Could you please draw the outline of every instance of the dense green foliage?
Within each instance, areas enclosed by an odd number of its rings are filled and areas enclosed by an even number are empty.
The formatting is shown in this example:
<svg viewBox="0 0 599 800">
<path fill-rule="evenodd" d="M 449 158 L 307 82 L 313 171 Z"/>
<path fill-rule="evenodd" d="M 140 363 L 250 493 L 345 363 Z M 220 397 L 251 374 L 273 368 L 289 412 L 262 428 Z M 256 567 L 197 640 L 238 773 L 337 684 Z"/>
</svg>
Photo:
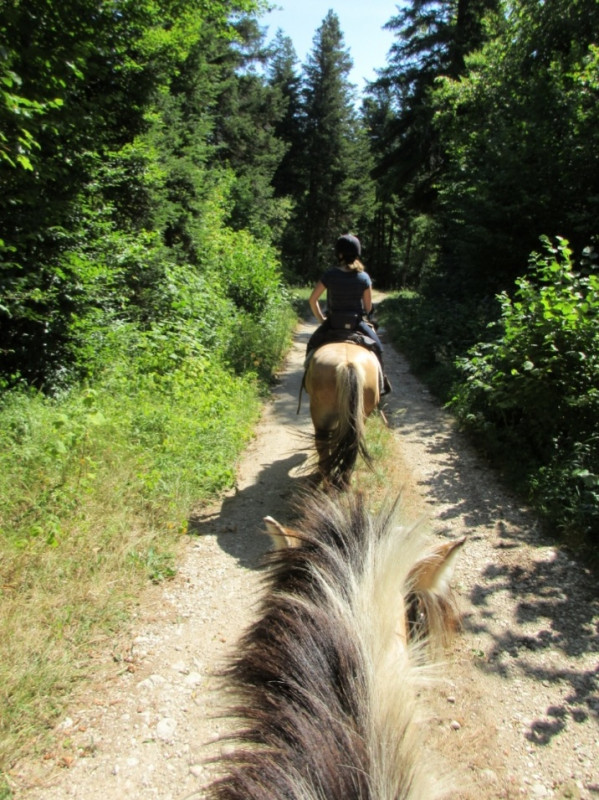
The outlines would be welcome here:
<svg viewBox="0 0 599 800">
<path fill-rule="evenodd" d="M 546 241 L 546 254 L 533 254 L 528 277 L 519 278 L 513 299 L 506 293 L 500 294 L 501 318 L 493 329 L 493 339 L 475 347 L 458 363 L 463 379 L 452 402 L 459 417 L 484 447 L 500 460 L 511 474 L 524 481 L 537 504 L 557 526 L 590 533 L 596 543 L 599 538 L 599 455 L 597 425 L 599 417 L 599 274 L 576 271 L 572 262 L 572 252 L 563 240 L 552 246 Z M 513 452 L 518 452 L 517 464 L 513 458 Z"/>
<path fill-rule="evenodd" d="M 72 390 L 64 397 L 49 398 L 37 393 L 9 392 L 0 407 L 0 574 L 2 610 L 0 625 L 0 777 L 22 750 L 33 746 L 52 724 L 74 682 L 85 676 L 89 649 L 111 637 L 117 646 L 119 633 L 146 580 L 160 581 L 173 575 L 177 567 L 180 534 L 187 531 L 190 510 L 233 482 L 236 459 L 251 433 L 259 408 L 259 392 L 253 377 L 237 378 L 206 354 L 202 356 L 184 343 L 174 350 L 173 339 L 158 332 L 150 338 L 131 330 L 120 333 L 122 351 L 91 389 Z"/>
<path fill-rule="evenodd" d="M 480 293 L 480 286 L 509 290 L 515 277 L 525 272 L 529 253 L 536 248 L 539 235 L 560 235 L 568 239 L 578 255 L 597 232 L 599 178 L 594 157 L 598 144 L 599 51 L 594 33 L 599 25 L 599 4 L 581 0 L 575 3 L 517 3 L 511 16 L 489 19 L 489 30 L 493 37 L 483 49 L 467 58 L 468 74 L 461 82 L 439 79 L 434 97 L 436 120 L 447 158 L 443 176 L 439 183 L 439 207 L 455 268 L 468 289 Z"/>
<path fill-rule="evenodd" d="M 83 357 L 85 348 L 98 352 L 97 343 L 111 328 L 132 324 L 142 328 L 174 320 L 171 273 L 186 271 L 191 282 L 202 279 L 207 308 L 215 291 L 215 308 L 223 291 L 218 285 L 220 262 L 217 239 L 233 214 L 229 205 L 239 185 L 230 172 L 234 136 L 213 142 L 218 99 L 227 95 L 243 54 L 232 47 L 232 37 L 243 40 L 226 18 L 253 7 L 252 2 L 178 3 L 97 3 L 92 0 L 74 0 L 55 6 L 36 1 L 3 5 L 1 27 L 13 89 L 16 85 L 24 102 L 37 102 L 35 115 L 22 113 L 21 105 L 6 101 L 2 126 L 10 132 L 0 165 L 2 233 L 0 272 L 2 295 L 0 325 L 3 347 L 0 372 L 8 384 L 22 379 L 51 391 L 91 372 L 91 363 Z M 24 137 L 30 144 L 19 163 Z M 220 149 L 227 152 L 217 165 L 214 158 Z M 253 259 L 246 241 L 239 249 Z M 175 300 L 181 310 L 181 294 Z"/>
<path fill-rule="evenodd" d="M 476 300 L 466 298 L 457 302 L 455 298 L 440 296 L 430 298 L 413 290 L 405 289 L 388 297 L 380 307 L 380 315 L 386 330 L 393 342 L 409 359 L 413 372 L 424 379 L 437 396 L 444 400 L 449 400 L 456 378 L 455 360 L 466 352 L 481 330 L 485 330 L 494 307 Z"/>
<path fill-rule="evenodd" d="M 526 271 L 528 257 L 542 235 L 562 235 L 579 254 L 596 233 L 598 178 L 596 164 L 599 74 L 595 33 L 599 24 L 599 7 L 594 0 L 539 2 L 480 0 L 412 0 L 388 24 L 398 35 L 387 64 L 364 106 L 375 153 L 378 199 L 373 255 L 383 263 L 388 284 L 400 285 L 405 280 L 431 294 L 441 291 L 454 296 L 481 295 L 512 288 L 514 278 Z"/>
<path fill-rule="evenodd" d="M 177 330 L 197 318 L 200 345 L 217 346 L 237 369 L 246 365 L 245 343 L 267 370 L 272 367 L 259 352 L 259 328 L 274 325 L 283 301 L 275 248 L 279 247 L 286 275 L 312 281 L 330 262 L 331 243 L 342 230 L 359 227 L 369 206 L 367 146 L 346 77 L 351 64 L 335 14 L 329 13 L 315 37 L 314 52 L 300 78 L 290 42 L 279 34 L 272 49 L 266 48 L 256 18 L 258 3 L 248 0 L 118 3 L 70 0 L 57 6 L 36 0 L 26 4 L 15 1 L 1 9 L 0 30 L 7 55 L 0 116 L 4 133 L 0 146 L 1 217 L 0 278 L 2 287 L 0 380 L 10 387 L 21 380 L 51 392 L 93 375 L 99 364 L 103 338 L 120 325 Z M 193 299 L 193 286 L 204 298 Z"/>
<path fill-rule="evenodd" d="M 497 0 L 414 0 L 403 5 L 386 26 L 397 35 L 389 54 L 387 67 L 381 73 L 365 105 L 373 150 L 378 159 L 374 173 L 377 179 L 377 214 L 372 232 L 374 257 L 380 264 L 381 278 L 389 285 L 406 279 L 406 271 L 413 271 L 413 260 L 423 260 L 415 239 L 422 228 L 422 216 L 434 213 L 439 189 L 437 184 L 444 176 L 446 154 L 435 120 L 436 109 L 431 97 L 436 81 L 442 76 L 450 80 L 460 81 L 465 72 L 465 57 L 484 41 L 483 14 L 499 5 Z M 428 239 L 420 245 L 438 251 L 440 229 L 432 225 Z"/>
<path fill-rule="evenodd" d="M 331 262 L 333 245 L 340 232 L 361 230 L 361 216 L 368 207 L 369 157 L 353 105 L 353 94 L 347 76 L 351 67 L 351 60 L 343 45 L 343 37 L 337 16 L 330 10 L 314 40 L 314 48 L 305 67 L 306 76 L 303 89 L 303 124 L 304 142 L 301 162 L 303 190 L 294 219 L 298 239 L 297 252 L 300 274 L 316 279 Z"/>
<path fill-rule="evenodd" d="M 454 397 L 453 407 L 487 452 L 492 454 L 557 528 L 596 539 L 599 498 L 596 488 L 597 371 L 596 296 L 599 201 L 599 167 L 595 155 L 599 142 L 599 65 L 596 32 L 599 28 L 599 4 L 594 0 L 538 0 L 410 0 L 388 24 L 398 35 L 385 68 L 365 100 L 364 113 L 376 159 L 377 203 L 369 240 L 384 284 L 403 289 L 386 307 L 386 325 L 443 401 Z M 560 243 L 547 256 L 529 255 L 548 237 Z M 509 463 L 518 452 L 518 464 Z"/>
<path fill-rule="evenodd" d="M 23 748 L 30 747 L 51 723 L 73 683 L 84 673 L 93 641 L 116 634 L 144 581 L 168 578 L 175 570 L 179 538 L 194 507 L 234 483 L 236 461 L 256 422 L 260 398 L 284 352 L 296 319 L 275 246 L 289 202 L 276 196 L 270 184 L 285 147 L 270 132 L 283 111 L 274 89 L 251 70 L 261 58 L 251 0 L 194 0 L 134 2 L 11 0 L 0 8 L 2 64 L 0 78 L 0 339 L 0 436 L 1 440 L 0 533 L 0 776 Z"/>
<path fill-rule="evenodd" d="M 294 53 L 287 40 L 278 37 L 279 55 L 274 61 L 271 76 L 272 85 L 279 88 L 286 103 L 286 112 L 278 129 L 287 146 L 287 151 L 275 176 L 275 184 L 279 195 L 286 195 L 290 201 L 290 211 L 282 241 L 282 259 L 288 275 L 296 281 L 316 280 L 332 262 L 334 242 L 342 232 L 353 231 L 362 235 L 370 221 L 373 196 L 373 182 L 369 175 L 372 164 L 363 123 L 354 107 L 355 91 L 348 78 L 352 63 L 345 45 L 338 17 L 330 10 L 314 36 L 312 51 L 304 66 L 301 80 L 296 74 Z"/>
</svg>

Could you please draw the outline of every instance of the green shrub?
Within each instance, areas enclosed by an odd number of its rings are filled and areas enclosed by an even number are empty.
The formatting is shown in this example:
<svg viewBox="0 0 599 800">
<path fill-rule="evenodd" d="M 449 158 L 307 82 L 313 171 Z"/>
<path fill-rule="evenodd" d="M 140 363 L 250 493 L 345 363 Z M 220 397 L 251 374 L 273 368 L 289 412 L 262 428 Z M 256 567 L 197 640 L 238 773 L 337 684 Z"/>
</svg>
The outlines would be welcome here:
<svg viewBox="0 0 599 800">
<path fill-rule="evenodd" d="M 404 290 L 381 303 L 379 316 L 394 344 L 406 355 L 415 374 L 425 381 L 433 393 L 443 401 L 449 399 L 451 389 L 457 376 L 455 361 L 458 356 L 465 354 L 470 346 L 476 341 L 493 311 L 488 303 L 480 300 L 460 301 L 447 297 L 427 297 L 411 290 Z"/>
<path fill-rule="evenodd" d="M 297 315 L 293 310 L 286 292 L 282 291 L 280 300 L 272 300 L 265 305 L 263 315 L 258 321 L 248 314 L 238 315 L 236 328 L 233 332 L 225 358 L 237 373 L 242 374 L 253 372 L 264 381 L 269 381 L 290 343 L 291 335 L 297 321 Z"/>
<path fill-rule="evenodd" d="M 537 505 L 559 527 L 583 532 L 596 538 L 599 532 L 599 459 L 596 430 L 599 417 L 599 277 L 596 273 L 582 274 L 574 269 L 568 242 L 559 238 L 554 246 L 543 237 L 545 253 L 531 255 L 529 276 L 518 280 L 513 299 L 505 293 L 500 295 L 501 318 L 495 330 L 496 339 L 476 346 L 458 364 L 463 380 L 450 404 L 461 420 L 514 475 L 524 481 Z"/>
<path fill-rule="evenodd" d="M 36 392 L 4 394 L 0 414 L 0 770 L 5 769 L 19 749 L 46 730 L 74 681 L 80 679 L 91 643 L 116 634 L 146 580 L 166 580 L 175 570 L 178 541 L 193 508 L 234 482 L 236 460 L 252 432 L 259 410 L 259 392 L 255 378 L 235 376 L 215 358 L 182 352 L 177 339 L 154 333 L 137 341 L 136 360 L 119 359 L 90 387 L 49 399 Z"/>
</svg>

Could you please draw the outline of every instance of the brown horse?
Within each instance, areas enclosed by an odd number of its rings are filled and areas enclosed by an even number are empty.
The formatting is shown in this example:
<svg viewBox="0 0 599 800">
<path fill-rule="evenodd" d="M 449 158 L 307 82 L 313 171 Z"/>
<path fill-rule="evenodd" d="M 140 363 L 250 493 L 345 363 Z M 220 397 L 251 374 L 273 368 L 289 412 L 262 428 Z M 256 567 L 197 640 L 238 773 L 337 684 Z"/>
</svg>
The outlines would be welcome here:
<svg viewBox="0 0 599 800">
<path fill-rule="evenodd" d="M 361 496 L 350 493 L 321 494 L 304 502 L 304 517 L 296 530 L 282 527 L 271 518 L 265 520 L 277 548 L 268 556 L 265 592 L 256 622 L 245 633 L 225 675 L 233 697 L 230 712 L 240 728 L 228 738 L 236 745 L 224 748 L 217 762 L 221 776 L 207 789 L 208 800 L 436 800 L 449 794 L 448 782 L 436 775 L 418 721 L 419 691 L 430 679 L 431 661 L 442 652 L 457 618 L 448 588 L 456 554 L 464 540 L 427 544 L 415 529 L 398 528 L 393 507 L 374 518 L 366 512 Z"/>
<path fill-rule="evenodd" d="M 378 405 L 380 398 L 380 366 L 376 355 L 365 347 L 349 342 L 336 342 L 323 345 L 315 351 L 308 365 L 304 383 L 306 390 L 310 397 L 310 412 L 315 431 L 315 441 L 318 457 L 318 466 L 321 477 L 335 487 L 347 487 L 359 453 L 369 462 L 370 458 L 364 443 L 365 420 Z"/>
</svg>

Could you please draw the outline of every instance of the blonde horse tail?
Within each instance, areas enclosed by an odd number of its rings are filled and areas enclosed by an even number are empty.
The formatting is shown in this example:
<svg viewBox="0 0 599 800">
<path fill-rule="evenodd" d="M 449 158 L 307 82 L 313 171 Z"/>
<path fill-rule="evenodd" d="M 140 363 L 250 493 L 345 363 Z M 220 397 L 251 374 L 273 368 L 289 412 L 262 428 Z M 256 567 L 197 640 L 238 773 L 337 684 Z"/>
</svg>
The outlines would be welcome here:
<svg viewBox="0 0 599 800">
<path fill-rule="evenodd" d="M 338 425 L 333 431 L 330 443 L 331 468 L 329 474 L 334 485 L 344 486 L 347 482 L 360 454 L 370 464 L 372 460 L 364 443 L 365 431 L 364 394 L 365 375 L 361 365 L 349 362 L 342 362 L 336 366 L 336 380 L 338 404 Z"/>
</svg>

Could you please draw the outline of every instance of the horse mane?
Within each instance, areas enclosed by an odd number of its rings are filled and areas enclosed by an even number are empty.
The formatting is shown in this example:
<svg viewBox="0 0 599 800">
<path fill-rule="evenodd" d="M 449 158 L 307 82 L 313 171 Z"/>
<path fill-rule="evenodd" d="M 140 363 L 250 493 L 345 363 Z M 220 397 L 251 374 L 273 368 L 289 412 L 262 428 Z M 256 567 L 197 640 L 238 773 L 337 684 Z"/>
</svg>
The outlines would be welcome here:
<svg viewBox="0 0 599 800">
<path fill-rule="evenodd" d="M 265 589 L 255 622 L 247 629 L 223 675 L 232 701 L 227 715 L 239 721 L 239 730 L 226 738 L 235 744 L 216 760 L 221 776 L 206 789 L 209 800 L 417 800 L 446 797 L 447 783 L 434 778 L 429 759 L 425 758 L 417 711 L 417 692 L 429 678 L 428 655 L 442 645 L 455 614 L 451 601 L 435 599 L 432 591 L 421 591 L 414 583 L 414 567 L 425 552 L 418 530 L 398 528 L 395 503 L 376 516 L 368 515 L 360 494 L 321 495 L 305 498 L 301 526 L 292 533 L 297 545 L 274 550 L 266 556 Z M 412 635 L 406 646 L 397 635 L 399 614 L 406 613 Z"/>
</svg>

